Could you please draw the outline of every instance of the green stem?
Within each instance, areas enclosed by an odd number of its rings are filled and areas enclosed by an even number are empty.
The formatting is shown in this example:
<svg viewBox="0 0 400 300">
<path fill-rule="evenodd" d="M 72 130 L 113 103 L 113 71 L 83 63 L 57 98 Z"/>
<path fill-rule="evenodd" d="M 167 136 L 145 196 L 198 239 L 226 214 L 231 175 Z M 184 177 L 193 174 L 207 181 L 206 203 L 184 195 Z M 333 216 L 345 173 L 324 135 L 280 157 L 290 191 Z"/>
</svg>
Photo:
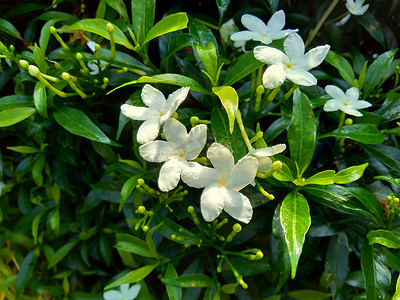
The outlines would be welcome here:
<svg viewBox="0 0 400 300">
<path fill-rule="evenodd" d="M 283 96 L 283 100 L 286 100 L 292 95 L 299 85 L 298 84 L 294 84 L 290 90 Z"/>
<path fill-rule="evenodd" d="M 253 148 L 251 144 L 248 136 L 245 130 L 243 122 L 240 111 L 238 110 L 236 114 L 236 120 L 238 124 L 244 141 L 248 149 L 248 151 L 251 151 Z"/>
<path fill-rule="evenodd" d="M 277 87 L 271 91 L 267 98 L 267 102 L 269 103 L 273 101 L 275 97 L 280 90 L 281 86 Z"/>
<path fill-rule="evenodd" d="M 219 30 L 219 27 L 210 23 L 197 18 L 195 18 L 195 20 L 207 26 L 212 29 L 217 30 Z"/>
</svg>

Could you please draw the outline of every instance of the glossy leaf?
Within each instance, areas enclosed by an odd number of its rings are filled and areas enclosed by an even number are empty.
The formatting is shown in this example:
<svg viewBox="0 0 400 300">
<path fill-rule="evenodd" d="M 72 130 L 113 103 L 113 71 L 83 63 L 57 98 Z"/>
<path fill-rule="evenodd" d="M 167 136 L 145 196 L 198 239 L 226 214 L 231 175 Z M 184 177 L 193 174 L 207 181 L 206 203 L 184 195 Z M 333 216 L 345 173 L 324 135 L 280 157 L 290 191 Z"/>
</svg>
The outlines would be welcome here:
<svg viewBox="0 0 400 300">
<path fill-rule="evenodd" d="M 216 0 L 216 2 L 219 14 L 219 23 L 218 21 L 219 27 L 220 27 L 222 23 L 224 15 L 230 3 L 230 0 Z"/>
<path fill-rule="evenodd" d="M 218 59 L 215 45 L 211 42 L 205 47 L 201 46 L 200 45 L 196 46 L 196 50 L 199 57 L 204 66 L 205 70 L 207 73 L 210 79 L 214 85 L 218 85 L 217 84 Z"/>
<path fill-rule="evenodd" d="M 37 111 L 33 108 L 29 107 L 15 107 L 17 108 L 13 108 L 0 111 L 0 127 L 7 127 L 15 124 L 24 120 L 34 114 Z"/>
<path fill-rule="evenodd" d="M 135 175 L 131 177 L 124 183 L 124 184 L 121 190 L 121 195 L 119 207 L 119 212 L 121 211 L 126 201 L 136 187 L 137 181 L 141 176 L 142 175 Z"/>
<path fill-rule="evenodd" d="M 10 96 L 5 96 L 0 98 L 0 110 L 4 110 L 14 108 L 21 107 L 34 106 L 33 97 L 29 95 L 8 95 Z"/>
<path fill-rule="evenodd" d="M 383 145 L 376 145 L 375 147 L 367 145 L 363 145 L 362 148 L 368 153 L 372 155 L 382 163 L 391 169 L 395 170 L 396 172 L 400 172 L 400 150 L 396 148 L 381 144 Z"/>
<path fill-rule="evenodd" d="M 307 184 L 312 184 L 325 185 L 332 184 L 334 183 L 335 171 L 331 170 L 326 170 L 321 172 L 320 172 L 306 179 L 304 183 Z"/>
<path fill-rule="evenodd" d="M 56 265 L 66 257 L 71 250 L 75 247 L 78 242 L 77 240 L 71 240 L 64 245 L 62 246 L 50 257 L 47 268 L 50 269 Z"/>
<path fill-rule="evenodd" d="M 181 300 L 182 298 L 182 287 L 179 287 L 168 284 L 166 284 L 166 288 L 168 296 L 170 300 Z M 168 280 L 170 279 L 174 280 L 174 279 L 178 278 L 178 274 L 172 264 L 168 264 L 165 274 L 165 276 L 164 278 Z"/>
<path fill-rule="evenodd" d="M 370 231 L 367 235 L 368 240 L 370 245 L 375 244 L 379 244 L 384 246 L 388 248 L 396 249 L 400 249 L 400 235 L 396 232 L 388 230 L 373 230 L 375 231 Z"/>
<path fill-rule="evenodd" d="M 374 179 L 383 180 L 384 180 L 391 183 L 395 185 L 399 188 L 400 188 L 400 178 L 395 178 L 391 176 L 375 176 Z"/>
<path fill-rule="evenodd" d="M 325 61 L 327 62 L 334 67 L 338 69 L 339 72 L 342 77 L 349 85 L 353 85 L 354 77 L 354 73 L 352 68 L 349 62 L 343 57 L 339 55 L 332 51 L 329 51 L 327 57 L 326 55 Z"/>
<path fill-rule="evenodd" d="M 116 243 L 115 247 L 120 250 L 146 257 L 154 258 L 155 256 L 150 250 L 146 242 L 143 240 L 135 236 L 127 234 L 122 233 L 118 233 L 116 236 Z"/>
<path fill-rule="evenodd" d="M 191 78 L 182 75 L 176 74 L 172 74 L 164 73 L 166 74 L 161 74 L 155 75 L 151 77 L 144 76 L 138 79 L 137 83 L 162 83 L 176 85 L 183 87 L 190 87 L 191 90 L 199 92 L 203 94 L 207 94 L 211 93 L 204 88 L 196 81 Z"/>
<path fill-rule="evenodd" d="M 209 277 L 203 274 L 186 274 L 188 275 L 183 275 L 174 279 L 170 279 L 162 278 L 161 280 L 163 283 L 179 287 L 183 287 L 187 288 L 192 287 L 210 287 L 214 285 L 215 284 L 213 280 Z"/>
<path fill-rule="evenodd" d="M 385 137 L 377 127 L 376 125 L 368 124 L 354 124 L 352 125 L 344 126 L 335 130 L 331 132 L 318 137 L 318 139 L 329 137 L 333 137 L 348 138 L 362 143 L 367 144 L 377 145 L 382 143 L 385 141 Z"/>
<path fill-rule="evenodd" d="M 374 300 L 383 299 L 386 297 L 386 293 L 391 281 L 391 271 L 387 268 L 384 257 L 375 251 L 373 246 L 369 245 L 367 238 L 363 244 L 361 251 L 361 264 L 365 282 L 366 293 L 368 298 Z"/>
<path fill-rule="evenodd" d="M 38 67 L 42 73 L 46 74 L 47 68 L 47 64 L 44 53 L 43 54 L 42 48 L 41 50 L 35 42 L 33 53 L 35 62 Z"/>
<path fill-rule="evenodd" d="M 28 146 L 16 146 L 12 147 L 7 147 L 7 149 L 20 153 L 29 154 L 37 153 L 41 151 L 40 150 L 36 148 Z"/>
<path fill-rule="evenodd" d="M 227 70 L 229 71 L 223 83 L 224 86 L 229 86 L 233 84 L 242 79 L 256 70 L 264 66 L 263 63 L 255 59 L 252 51 L 249 51 L 240 56 L 236 63 L 231 67 Z"/>
<path fill-rule="evenodd" d="M 117 11 L 127 22 L 129 22 L 129 18 L 126 7 L 123 1 L 124 0 L 106 0 L 106 3 L 111 7 Z"/>
<path fill-rule="evenodd" d="M 335 174 L 334 181 L 337 184 L 347 184 L 355 181 L 359 179 L 363 175 L 364 171 L 369 164 L 370 163 L 366 163 L 357 166 L 353 166 L 340 171 L 339 172 Z"/>
<path fill-rule="evenodd" d="M 154 243 L 153 239 L 153 235 L 155 231 L 163 225 L 163 223 L 160 223 L 153 227 L 147 232 L 146 237 L 146 243 L 150 251 L 155 258 L 160 259 L 160 257 L 161 255 L 157 252 L 155 243 Z"/>
<path fill-rule="evenodd" d="M 234 129 L 231 135 L 230 130 L 229 121 L 226 112 L 219 108 L 215 108 L 212 113 L 211 118 L 211 127 L 215 140 L 229 149 L 232 153 L 236 161 L 246 155 L 247 149 L 245 144 L 241 135 L 240 130 L 237 125 Z"/>
<path fill-rule="evenodd" d="M 131 0 L 132 21 L 133 31 L 139 44 L 141 45 L 145 39 L 146 36 L 151 27 L 153 26 L 155 14 L 155 0 Z"/>
<path fill-rule="evenodd" d="M 235 121 L 236 114 L 238 109 L 239 98 L 236 91 L 233 87 L 229 86 L 221 86 L 219 87 L 213 87 L 212 89 L 213 93 L 217 95 L 219 98 L 228 116 L 229 124 L 229 129 L 231 135 L 233 132 Z"/>
<path fill-rule="evenodd" d="M 290 151 L 291 160 L 297 163 L 298 169 L 298 176 L 301 176 L 310 163 L 314 153 L 316 133 L 316 128 L 314 115 L 309 101 L 306 95 L 301 92 L 299 88 L 295 90 L 293 100 L 293 110 L 291 123 L 288 130 L 288 140 Z"/>
<path fill-rule="evenodd" d="M 65 129 L 71 133 L 80 136 L 87 138 L 91 140 L 107 144 L 114 145 L 119 145 L 112 141 L 102 132 L 100 128 L 95 125 L 83 112 L 77 109 L 70 107 L 64 106 L 58 108 L 53 115 L 57 123 Z"/>
<path fill-rule="evenodd" d="M 191 17 L 190 19 L 189 26 L 189 32 L 196 40 L 197 45 L 202 45 L 200 46 L 206 47 L 211 41 L 214 45 L 218 49 L 218 43 L 213 33 L 210 28 L 196 20 L 196 19 Z"/>
<path fill-rule="evenodd" d="M 400 274 L 399 274 L 396 285 L 396 289 L 395 293 L 392 298 L 392 300 L 400 300 Z"/>
<path fill-rule="evenodd" d="M 67 32 L 79 30 L 86 31 L 102 36 L 103 38 L 110 39 L 110 34 L 106 30 L 106 25 L 111 22 L 101 19 L 83 19 L 68 27 L 60 32 Z M 113 32 L 115 43 L 122 45 L 129 49 L 133 50 L 134 47 L 129 41 L 122 31 L 114 24 L 114 30 Z"/>
<path fill-rule="evenodd" d="M 161 35 L 171 32 L 181 30 L 187 28 L 188 18 L 186 14 L 187 13 L 175 13 L 175 14 L 167 16 L 154 25 L 149 31 L 143 43 L 143 44 L 147 43 L 151 40 Z"/>
<path fill-rule="evenodd" d="M 33 235 L 35 245 L 37 244 L 38 232 L 38 230 L 41 218 L 44 213 L 45 212 L 40 212 L 33 220 L 31 228 L 32 232 L 32 237 Z"/>
<path fill-rule="evenodd" d="M 268 2 L 270 6 L 272 13 L 275 13 L 277 11 L 279 3 L 279 0 L 268 0 Z"/>
<path fill-rule="evenodd" d="M 35 253 L 34 254 L 35 250 L 31 250 L 24 259 L 21 265 L 17 276 L 15 288 L 16 294 L 17 299 L 18 295 L 26 288 L 28 284 L 36 264 L 38 257 Z"/>
<path fill-rule="evenodd" d="M 106 290 L 117 287 L 123 284 L 131 283 L 135 283 L 143 279 L 149 275 L 154 269 L 157 265 L 158 264 L 154 264 L 152 265 L 147 265 L 138 269 L 132 271 L 123 276 L 109 284 L 104 288 Z"/>
<path fill-rule="evenodd" d="M 294 299 L 301 300 L 321 300 L 326 299 L 331 297 L 331 294 L 322 292 L 317 290 L 295 290 L 297 291 L 292 291 L 288 293 L 288 297 L 289 296 Z"/>
<path fill-rule="evenodd" d="M 18 31 L 13 24 L 6 20 L 7 19 L 0 18 L 0 30 L 18 39 L 23 40 L 24 40 L 20 33 Z"/>
<path fill-rule="evenodd" d="M 279 218 L 282 227 L 286 242 L 291 264 L 291 275 L 293 279 L 295 277 L 298 263 L 302 250 L 305 239 L 305 236 L 311 224 L 310 210 L 306 199 L 296 191 L 293 191 L 285 197 L 281 205 Z"/>
<path fill-rule="evenodd" d="M 292 174 L 289 167 L 287 165 L 283 163 L 282 166 L 282 168 L 280 170 L 273 173 L 273 177 L 280 181 L 294 181 L 295 179 Z"/>
<path fill-rule="evenodd" d="M 173 40 L 168 40 L 170 44 L 167 50 L 167 52 L 163 58 L 160 64 L 162 66 L 166 63 L 169 58 L 180 50 L 186 47 L 192 46 L 196 44 L 195 39 L 192 35 L 184 33 L 180 33 L 177 37 L 172 39 Z"/>
<path fill-rule="evenodd" d="M 33 95 L 35 106 L 40 115 L 47 118 L 47 97 L 46 88 L 42 82 L 38 81 L 35 86 L 34 94 Z"/>
<path fill-rule="evenodd" d="M 385 36 L 383 28 L 380 23 L 374 16 L 371 12 L 367 11 L 361 16 L 357 16 L 358 21 L 373 38 L 377 41 L 384 47 L 385 47 Z"/>
</svg>

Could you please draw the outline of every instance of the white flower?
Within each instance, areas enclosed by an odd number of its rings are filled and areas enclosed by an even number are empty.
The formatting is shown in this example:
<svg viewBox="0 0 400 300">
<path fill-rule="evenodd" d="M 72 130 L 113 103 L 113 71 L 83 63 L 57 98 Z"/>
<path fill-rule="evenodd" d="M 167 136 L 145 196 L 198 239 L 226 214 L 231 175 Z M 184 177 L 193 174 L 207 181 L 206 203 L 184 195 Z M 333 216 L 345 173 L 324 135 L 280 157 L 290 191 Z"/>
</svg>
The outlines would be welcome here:
<svg viewBox="0 0 400 300">
<path fill-rule="evenodd" d="M 180 180 L 181 174 L 185 167 L 189 164 L 187 160 L 194 160 L 200 153 L 205 145 L 207 137 L 207 126 L 203 124 L 197 125 L 188 133 L 185 126 L 177 120 L 171 118 L 166 121 L 163 130 L 167 141 L 158 140 L 149 142 L 139 147 L 140 154 L 146 161 L 159 163 L 165 162 L 161 168 L 158 181 L 158 184 L 161 191 L 166 192 L 175 188 Z"/>
<path fill-rule="evenodd" d="M 107 291 L 103 294 L 103 298 L 106 300 L 132 300 L 136 298 L 139 293 L 141 287 L 138 283 L 129 288 L 129 284 L 124 284 L 119 287 L 120 291 L 113 290 Z"/>
<path fill-rule="evenodd" d="M 325 104 L 323 109 L 326 111 L 335 111 L 340 110 L 350 115 L 357 116 L 362 116 L 362 114 L 357 110 L 369 107 L 372 105 L 367 101 L 363 100 L 359 100 L 359 92 L 358 88 L 354 87 L 348 89 L 345 94 L 340 88 L 332 85 L 326 85 L 325 90 L 330 97 L 334 98 L 330 100 Z"/>
<path fill-rule="evenodd" d="M 346 14 L 342 19 L 335 23 L 337 27 L 338 26 L 342 26 L 343 25 L 350 19 L 351 15 L 352 14 Z"/>
<path fill-rule="evenodd" d="M 356 15 L 363 15 L 367 10 L 369 6 L 369 4 L 365 5 L 363 5 L 365 1 L 366 0 L 347 0 L 346 4 L 346 7 L 351 14 Z"/>
<path fill-rule="evenodd" d="M 218 143 L 213 143 L 209 148 L 207 152 L 207 157 L 215 168 L 204 167 L 197 163 L 192 163 L 186 168 L 182 174 L 182 180 L 191 187 L 200 188 L 205 187 L 200 199 L 200 204 L 203 217 L 208 223 L 217 218 L 220 213 L 224 210 L 234 218 L 244 223 L 249 223 L 252 217 L 252 207 L 248 198 L 241 193 L 239 191 L 253 181 L 257 172 L 258 164 L 256 159 L 250 156 L 246 156 L 241 159 L 234 166 L 234 159 L 232 153 L 224 146 Z"/>
<path fill-rule="evenodd" d="M 221 25 L 220 29 L 219 27 L 219 33 L 220 31 L 221 39 L 226 43 L 224 44 L 228 43 L 230 35 L 234 32 L 235 32 L 235 24 L 233 19 L 229 19 L 228 21 Z"/>
<path fill-rule="evenodd" d="M 235 46 L 240 45 L 244 46 L 245 42 L 250 40 L 259 41 L 265 44 L 270 44 L 274 40 L 280 39 L 285 37 L 293 32 L 297 32 L 299 30 L 282 30 L 285 24 L 285 15 L 283 9 L 274 13 L 266 25 L 261 19 L 252 15 L 248 14 L 243 15 L 241 19 L 242 24 L 249 30 L 243 31 L 231 34 L 231 40 L 237 42 Z"/>
<path fill-rule="evenodd" d="M 91 75 L 95 75 L 99 74 L 100 70 L 98 64 L 96 63 L 90 63 L 90 62 L 87 64 L 88 68 L 92 70 L 90 73 Z M 97 44 L 93 41 L 89 41 L 85 44 L 94 52 L 95 52 L 95 44 Z M 108 65 L 108 63 L 106 61 L 100 60 L 100 64 L 101 70 L 102 72 Z"/>
<path fill-rule="evenodd" d="M 310 50 L 305 54 L 305 48 L 304 43 L 300 36 L 296 33 L 292 33 L 284 40 L 284 47 L 285 53 L 277 49 L 266 46 L 257 46 L 254 50 L 254 55 L 257 60 L 270 65 L 263 74 L 263 84 L 266 88 L 271 89 L 278 87 L 283 84 L 286 78 L 296 84 L 306 86 L 311 86 L 317 84 L 317 79 L 308 71 L 322 63 L 328 53 L 330 47 L 329 45 L 319 46 Z"/>
<path fill-rule="evenodd" d="M 273 162 L 272 161 L 269 157 L 282 152 L 286 149 L 286 145 L 284 144 L 279 144 L 274 146 L 270 147 L 255 149 L 251 150 L 247 155 L 250 155 L 254 157 L 258 160 L 258 171 L 264 173 L 266 173 L 271 170 Z"/>
<path fill-rule="evenodd" d="M 144 120 L 137 133 L 137 141 L 142 144 L 152 141 L 158 136 L 161 125 L 165 123 L 176 110 L 181 103 L 185 100 L 190 88 L 188 87 L 181 88 L 169 95 L 167 101 L 163 94 L 158 90 L 150 85 L 146 84 L 142 90 L 141 96 L 144 103 L 147 107 L 140 107 L 124 104 L 121 107 L 122 114 L 134 120 Z"/>
</svg>

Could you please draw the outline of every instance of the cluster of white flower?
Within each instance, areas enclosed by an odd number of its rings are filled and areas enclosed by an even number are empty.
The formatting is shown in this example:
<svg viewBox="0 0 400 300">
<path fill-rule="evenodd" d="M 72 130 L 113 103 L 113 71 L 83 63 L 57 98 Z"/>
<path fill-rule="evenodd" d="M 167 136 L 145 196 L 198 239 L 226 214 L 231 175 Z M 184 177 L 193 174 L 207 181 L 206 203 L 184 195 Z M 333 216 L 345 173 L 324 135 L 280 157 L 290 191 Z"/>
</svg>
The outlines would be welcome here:
<svg viewBox="0 0 400 300">
<path fill-rule="evenodd" d="M 192 128 L 188 134 L 185 125 L 171 117 L 188 94 L 190 88 L 181 88 L 170 95 L 167 100 L 160 91 L 147 84 L 143 87 L 141 96 L 143 101 L 148 107 L 139 107 L 127 104 L 121 106 L 121 113 L 134 120 L 144 120 L 137 132 L 137 141 L 142 144 L 139 148 L 140 155 L 148 162 L 163 163 L 159 173 L 158 184 L 161 191 L 167 192 L 175 188 L 181 180 L 188 185 L 195 188 L 204 188 L 200 201 L 201 211 L 205 220 L 211 222 L 224 210 L 234 218 L 244 223 L 248 223 L 252 216 L 252 207 L 248 198 L 239 191 L 254 181 L 257 171 L 268 172 L 272 167 L 272 160 L 268 157 L 286 150 L 286 146 L 282 145 L 254 150 L 234 164 L 234 157 L 228 148 L 216 142 L 209 147 L 206 155 L 212 164 L 214 168 L 206 167 L 194 161 L 204 148 L 207 138 L 207 125 L 199 124 Z M 161 124 L 163 127 L 163 131 L 166 140 L 155 140 L 159 134 Z"/>
<path fill-rule="evenodd" d="M 103 295 L 104 300 L 135 300 L 138 295 L 140 291 L 141 287 L 138 283 L 129 288 L 129 284 L 124 284 L 119 287 L 120 291 L 112 290 L 106 291 Z"/>
</svg>

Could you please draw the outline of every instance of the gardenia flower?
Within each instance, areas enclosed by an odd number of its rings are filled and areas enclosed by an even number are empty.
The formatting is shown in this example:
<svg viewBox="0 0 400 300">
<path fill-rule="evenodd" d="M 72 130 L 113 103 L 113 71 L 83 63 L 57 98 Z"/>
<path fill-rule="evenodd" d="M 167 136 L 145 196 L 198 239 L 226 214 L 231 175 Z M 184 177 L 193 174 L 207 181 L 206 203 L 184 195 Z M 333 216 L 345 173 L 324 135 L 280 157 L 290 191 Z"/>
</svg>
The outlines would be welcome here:
<svg viewBox="0 0 400 300">
<path fill-rule="evenodd" d="M 269 157 L 282 152 L 286 149 L 286 145 L 284 144 L 280 144 L 270 147 L 255 149 L 251 150 L 248 154 L 254 157 L 258 160 L 258 171 L 264 173 L 266 173 L 271 170 L 273 162 L 272 161 Z"/>
<path fill-rule="evenodd" d="M 363 15 L 367 10 L 369 6 L 369 4 L 365 5 L 363 5 L 365 1 L 366 0 L 347 0 L 346 4 L 346 7 L 351 14 L 356 15 Z"/>
<path fill-rule="evenodd" d="M 113 290 L 107 291 L 103 294 L 103 298 L 106 300 L 131 300 L 136 299 L 137 295 L 138 295 L 141 288 L 140 284 L 136 284 L 129 288 L 129 284 L 124 284 L 119 287 L 120 291 Z"/>
<path fill-rule="evenodd" d="M 188 87 L 181 88 L 169 95 L 167 101 L 163 94 L 157 89 L 146 83 L 142 90 L 141 96 L 144 103 L 147 107 L 140 107 L 127 104 L 123 104 L 121 107 L 122 114 L 134 120 L 144 120 L 137 133 L 137 141 L 142 144 L 152 141 L 159 135 L 160 126 L 166 122 L 176 110 L 181 103 L 185 100 L 190 88 Z"/>
<path fill-rule="evenodd" d="M 90 73 L 91 75 L 95 75 L 99 74 L 100 70 L 98 64 L 89 62 L 87 65 L 89 69 L 91 69 Z M 93 41 L 89 41 L 88 40 L 87 45 L 94 53 L 95 51 L 95 44 L 97 44 Z M 100 64 L 101 70 L 102 72 L 108 65 L 108 63 L 106 61 L 100 60 Z"/>
<path fill-rule="evenodd" d="M 163 130 L 167 141 L 158 140 L 149 142 L 139 147 L 140 154 L 146 161 L 159 163 L 165 162 L 161 168 L 159 173 L 158 184 L 161 191 L 166 192 L 172 190 L 178 185 L 182 172 L 189 164 L 188 160 L 192 160 L 198 157 L 205 145 L 207 137 L 207 126 L 203 124 L 197 125 L 188 133 L 185 126 L 177 120 L 171 118 L 166 121 Z"/>
<path fill-rule="evenodd" d="M 252 207 L 248 198 L 241 193 L 239 191 L 253 181 L 256 175 L 258 166 L 257 159 L 250 156 L 246 156 L 241 159 L 234 166 L 234 159 L 232 153 L 224 146 L 218 143 L 213 143 L 209 148 L 207 152 L 207 156 L 214 168 L 204 167 L 197 163 L 193 163 L 188 166 L 182 174 L 182 180 L 191 187 L 200 188 L 205 188 L 201 196 L 200 201 L 201 211 L 204 219 L 208 222 L 212 222 L 224 210 L 234 218 L 244 223 L 249 223 L 252 217 Z"/>
<path fill-rule="evenodd" d="M 248 14 L 243 15 L 241 19 L 242 24 L 249 30 L 247 31 L 242 31 L 235 33 L 231 35 L 231 39 L 237 43 L 244 46 L 245 42 L 250 40 L 259 41 L 265 44 L 270 44 L 274 40 L 280 39 L 286 37 L 292 32 L 296 32 L 299 30 L 282 30 L 285 24 L 285 15 L 283 9 L 274 13 L 266 25 L 261 19 L 252 15 Z"/>
<path fill-rule="evenodd" d="M 340 110 L 350 115 L 357 116 L 362 116 L 362 113 L 359 112 L 358 109 L 363 109 L 371 106 L 370 102 L 363 100 L 359 100 L 359 92 L 358 88 L 354 87 L 348 89 L 345 94 L 340 88 L 332 85 L 326 85 L 325 90 L 330 97 L 334 98 L 330 100 L 324 105 L 323 109 L 328 112 Z"/>
<path fill-rule="evenodd" d="M 304 43 L 300 36 L 296 33 L 292 33 L 284 40 L 284 47 L 285 53 L 277 49 L 267 46 L 257 46 L 254 50 L 254 55 L 257 60 L 270 65 L 263 74 L 263 84 L 265 88 L 272 89 L 278 87 L 283 84 L 286 78 L 296 84 L 306 86 L 311 86 L 317 84 L 317 79 L 308 71 L 322 63 L 328 53 L 330 47 L 329 45 L 319 46 L 310 50 L 304 55 L 305 49 Z"/>
</svg>

